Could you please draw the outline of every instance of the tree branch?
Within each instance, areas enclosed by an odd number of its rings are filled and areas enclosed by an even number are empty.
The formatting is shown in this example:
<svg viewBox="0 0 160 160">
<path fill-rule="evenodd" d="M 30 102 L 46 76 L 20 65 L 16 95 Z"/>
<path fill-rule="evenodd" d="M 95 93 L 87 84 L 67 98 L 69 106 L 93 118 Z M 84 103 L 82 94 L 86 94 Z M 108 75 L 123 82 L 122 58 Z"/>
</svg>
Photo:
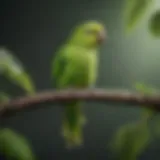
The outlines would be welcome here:
<svg viewBox="0 0 160 160">
<path fill-rule="evenodd" d="M 110 102 L 114 102 L 126 104 L 137 105 L 137 107 L 142 107 L 151 108 L 156 110 L 160 113 L 160 94 L 158 94 L 150 96 L 145 96 L 141 94 L 134 92 L 130 92 L 126 90 L 105 90 L 101 89 L 89 90 L 73 90 L 69 90 L 49 91 L 45 92 L 45 91 L 31 96 L 21 97 L 11 100 L 7 102 L 3 103 L 0 104 L 0 112 L 2 116 L 8 113 L 9 112 L 16 112 L 22 109 L 35 109 L 37 106 L 37 104 L 51 103 L 58 102 L 63 102 L 73 100 L 90 100 L 97 101 Z"/>
</svg>

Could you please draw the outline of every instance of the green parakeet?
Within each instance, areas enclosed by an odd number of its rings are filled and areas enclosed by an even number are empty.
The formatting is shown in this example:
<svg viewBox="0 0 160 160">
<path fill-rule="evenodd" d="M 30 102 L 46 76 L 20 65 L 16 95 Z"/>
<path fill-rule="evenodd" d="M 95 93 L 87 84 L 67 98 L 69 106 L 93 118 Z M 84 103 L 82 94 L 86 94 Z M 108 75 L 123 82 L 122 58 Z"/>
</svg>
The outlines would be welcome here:
<svg viewBox="0 0 160 160">
<path fill-rule="evenodd" d="M 89 86 L 94 86 L 97 76 L 97 72 L 98 60 L 97 56 L 99 52 L 99 48 L 106 37 L 106 31 L 104 26 L 100 23 L 96 21 L 88 21 L 75 27 L 64 45 L 60 47 L 52 63 L 52 77 L 54 77 L 53 83 L 57 83 L 56 84 L 57 89 L 61 89 L 68 88 L 72 89 L 79 88 L 81 89 L 91 87 Z M 62 128 L 62 131 L 66 146 L 70 148 L 77 147 L 83 144 L 82 130 L 85 123 L 85 118 L 81 110 L 81 106 L 82 106 L 80 101 L 73 101 L 65 103 L 66 107 L 64 109 L 64 116 Z"/>
</svg>

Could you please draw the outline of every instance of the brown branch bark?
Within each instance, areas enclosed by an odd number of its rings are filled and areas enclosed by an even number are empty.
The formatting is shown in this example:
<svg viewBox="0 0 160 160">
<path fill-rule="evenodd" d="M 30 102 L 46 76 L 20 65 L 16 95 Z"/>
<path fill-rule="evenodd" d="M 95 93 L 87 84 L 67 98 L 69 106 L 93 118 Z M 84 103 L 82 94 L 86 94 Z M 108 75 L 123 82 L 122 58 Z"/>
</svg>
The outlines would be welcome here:
<svg viewBox="0 0 160 160">
<path fill-rule="evenodd" d="M 97 101 L 110 102 L 114 102 L 134 105 L 138 107 L 143 107 L 152 108 L 158 111 L 159 113 L 160 109 L 160 94 L 149 96 L 145 96 L 141 94 L 134 92 L 130 92 L 126 90 L 111 90 L 105 89 L 107 90 L 100 89 L 96 89 L 94 90 L 70 90 L 50 91 L 38 93 L 32 96 L 19 97 L 10 101 L 3 103 L 0 104 L 0 111 L 1 115 L 5 115 L 9 112 L 14 112 L 18 111 L 22 109 L 34 109 L 38 106 L 37 104 L 60 102 L 64 103 L 62 102 L 73 100 L 90 100 Z"/>
</svg>

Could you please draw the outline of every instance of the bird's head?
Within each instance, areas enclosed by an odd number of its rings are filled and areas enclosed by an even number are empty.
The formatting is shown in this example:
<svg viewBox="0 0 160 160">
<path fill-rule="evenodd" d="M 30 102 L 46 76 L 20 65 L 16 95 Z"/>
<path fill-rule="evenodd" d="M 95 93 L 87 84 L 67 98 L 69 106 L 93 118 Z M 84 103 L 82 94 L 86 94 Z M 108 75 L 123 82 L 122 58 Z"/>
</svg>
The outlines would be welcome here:
<svg viewBox="0 0 160 160">
<path fill-rule="evenodd" d="M 103 24 L 100 23 L 96 21 L 88 21 L 76 27 L 73 32 L 71 36 L 71 41 L 77 45 L 89 48 L 94 48 L 98 47 L 103 43 L 106 38 L 106 30 Z"/>
</svg>

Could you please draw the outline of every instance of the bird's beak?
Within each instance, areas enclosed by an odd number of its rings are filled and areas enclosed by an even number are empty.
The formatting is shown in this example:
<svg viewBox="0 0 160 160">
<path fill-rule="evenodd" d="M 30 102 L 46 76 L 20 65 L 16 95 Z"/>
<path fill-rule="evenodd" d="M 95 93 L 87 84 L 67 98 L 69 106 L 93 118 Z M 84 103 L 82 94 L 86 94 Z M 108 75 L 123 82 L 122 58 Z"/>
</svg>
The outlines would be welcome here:
<svg viewBox="0 0 160 160">
<path fill-rule="evenodd" d="M 100 31 L 97 37 L 98 44 L 99 42 L 100 44 L 104 42 L 106 38 L 106 33 L 103 29 L 103 31 Z"/>
</svg>

